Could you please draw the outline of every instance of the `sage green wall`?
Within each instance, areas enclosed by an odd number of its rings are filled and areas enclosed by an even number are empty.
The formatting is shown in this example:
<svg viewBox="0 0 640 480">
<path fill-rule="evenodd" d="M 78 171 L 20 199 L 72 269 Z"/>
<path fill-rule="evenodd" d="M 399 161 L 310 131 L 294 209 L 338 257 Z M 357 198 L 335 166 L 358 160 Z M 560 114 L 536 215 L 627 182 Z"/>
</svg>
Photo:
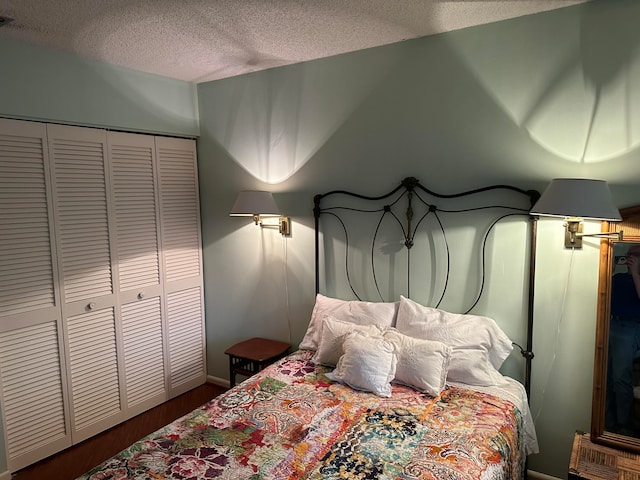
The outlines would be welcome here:
<svg viewBox="0 0 640 480">
<path fill-rule="evenodd" d="M 542 190 L 552 177 L 581 176 L 609 179 L 618 206 L 640 203 L 638 162 L 640 92 L 637 25 L 640 6 L 631 0 L 601 0 L 590 4 L 200 85 L 196 89 L 194 85 L 92 62 L 3 39 L 0 43 L 0 116 L 192 136 L 198 134 L 198 107 L 201 133 L 199 143 L 206 295 L 208 373 L 227 378 L 227 360 L 222 352 L 229 344 L 253 334 L 287 340 L 290 322 L 293 344 L 300 342 L 314 301 L 312 195 L 338 187 L 378 193 L 409 174 L 419 177 L 426 186 L 452 191 L 501 181 Z M 574 429 L 589 429 L 597 267 L 597 242 L 587 241 L 584 249 L 573 254 L 562 249 L 562 221 L 539 221 L 535 342 L 532 404 L 542 453 L 530 458 L 530 468 L 565 479 L 571 439 Z M 282 210 L 293 217 L 293 235 L 287 239 L 227 215 L 239 189 L 264 187 L 273 191 Z M 0 444 L 0 472 L 6 469 L 4 446 Z M 597 230 L 599 225 L 587 224 L 587 230 Z"/>
<path fill-rule="evenodd" d="M 190 83 L 87 60 L 68 54 L 9 40 L 0 36 L 0 116 L 4 117 L 110 128 L 120 130 L 156 133 L 193 137 L 199 134 L 196 85 Z M 2 422 L 0 422 L 0 477 L 7 468 Z"/>
<path fill-rule="evenodd" d="M 227 359 L 222 351 L 231 344 L 252 335 L 288 340 L 290 323 L 292 343 L 298 344 L 306 328 L 314 298 L 312 195 L 340 188 L 378 194 L 410 174 L 427 186 L 446 193 L 501 182 L 542 190 L 552 177 L 604 178 L 611 183 L 618 206 L 640 203 L 640 169 L 636 167 L 640 134 L 640 61 L 638 54 L 640 5 L 632 1 L 607 0 L 450 33 L 199 85 L 198 90 L 201 136 L 198 143 L 201 190 L 209 374 L 227 379 Z M 598 241 L 587 240 L 583 249 L 572 254 L 562 248 L 562 220 L 540 220 L 539 224 L 535 316 L 532 408 L 542 452 L 530 458 L 529 468 L 565 479 L 574 430 L 589 430 L 590 422 L 598 260 Z M 273 191 L 280 208 L 293 219 L 292 237 L 284 239 L 272 230 L 260 230 L 244 219 L 227 216 L 238 190 L 259 188 Z M 587 222 L 586 231 L 597 231 L 600 225 Z"/>
<path fill-rule="evenodd" d="M 81 58 L 68 53 L 47 49 L 3 38 L 0 31 L 0 116 L 15 118 L 111 128 L 132 131 L 156 133 L 193 137 L 199 135 L 196 89 L 194 84 Z"/>
</svg>

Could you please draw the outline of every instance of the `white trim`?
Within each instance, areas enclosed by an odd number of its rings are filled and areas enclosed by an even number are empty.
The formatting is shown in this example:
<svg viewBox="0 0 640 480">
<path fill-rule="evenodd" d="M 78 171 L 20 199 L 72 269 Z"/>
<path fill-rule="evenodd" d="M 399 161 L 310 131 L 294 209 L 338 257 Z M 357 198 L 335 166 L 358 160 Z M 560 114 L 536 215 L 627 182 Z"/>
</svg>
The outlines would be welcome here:
<svg viewBox="0 0 640 480">
<path fill-rule="evenodd" d="M 5 471 L 5 472 L 0 473 L 0 480 L 10 480 L 11 478 L 11 474 L 9 471 Z"/>
<path fill-rule="evenodd" d="M 561 480 L 561 479 L 531 470 L 527 470 L 527 479 L 530 480 Z"/>
<path fill-rule="evenodd" d="M 206 379 L 207 383 L 211 383 L 219 386 L 227 388 L 227 389 L 230 388 L 230 381 L 222 378 L 210 375 L 209 376 L 208 374 Z"/>
</svg>

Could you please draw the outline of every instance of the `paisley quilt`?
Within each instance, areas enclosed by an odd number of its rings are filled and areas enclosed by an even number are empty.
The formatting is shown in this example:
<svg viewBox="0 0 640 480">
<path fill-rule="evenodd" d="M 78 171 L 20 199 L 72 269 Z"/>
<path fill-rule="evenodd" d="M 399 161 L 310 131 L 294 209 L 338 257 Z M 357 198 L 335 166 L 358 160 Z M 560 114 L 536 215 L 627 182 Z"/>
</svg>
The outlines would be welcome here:
<svg viewBox="0 0 640 480">
<path fill-rule="evenodd" d="M 313 352 L 299 350 L 206 404 L 136 443 L 80 478 L 88 480 L 119 479 L 219 479 L 239 480 L 336 479 L 362 480 L 366 479 L 509 480 L 522 478 L 525 456 L 521 448 L 523 432 L 521 412 L 511 402 L 492 395 L 449 385 L 435 398 L 401 385 L 393 385 L 392 398 L 383 398 L 329 381 L 325 375 L 330 369 L 313 365 L 309 360 Z"/>
</svg>

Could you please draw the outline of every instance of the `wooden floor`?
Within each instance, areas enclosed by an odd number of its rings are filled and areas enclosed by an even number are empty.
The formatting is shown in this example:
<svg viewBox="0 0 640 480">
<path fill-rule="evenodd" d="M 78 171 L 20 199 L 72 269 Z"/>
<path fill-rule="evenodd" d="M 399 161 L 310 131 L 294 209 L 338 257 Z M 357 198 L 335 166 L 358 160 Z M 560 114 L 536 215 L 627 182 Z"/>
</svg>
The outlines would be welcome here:
<svg viewBox="0 0 640 480">
<path fill-rule="evenodd" d="M 66 480 L 72 480 L 76 478 L 141 438 L 147 435 L 205 403 L 226 390 L 222 387 L 211 384 L 206 384 L 169 401 L 79 444 L 17 472 L 12 476 L 12 480 L 41 480 L 45 479 Z"/>
</svg>

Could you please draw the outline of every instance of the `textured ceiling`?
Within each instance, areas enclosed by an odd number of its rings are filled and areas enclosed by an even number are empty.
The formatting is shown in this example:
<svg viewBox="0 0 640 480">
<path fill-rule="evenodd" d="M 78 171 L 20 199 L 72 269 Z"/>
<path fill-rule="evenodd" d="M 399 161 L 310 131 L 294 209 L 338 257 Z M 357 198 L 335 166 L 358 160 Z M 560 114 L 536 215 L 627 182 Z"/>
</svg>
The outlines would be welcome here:
<svg viewBox="0 0 640 480">
<path fill-rule="evenodd" d="M 0 40 L 4 37 L 72 52 L 78 55 L 161 75 L 193 82 L 202 82 L 401 41 L 409 39 L 583 3 L 588 0 L 335 0 L 0 0 L 0 16 L 12 17 L 14 21 L 0 28 Z"/>
</svg>

